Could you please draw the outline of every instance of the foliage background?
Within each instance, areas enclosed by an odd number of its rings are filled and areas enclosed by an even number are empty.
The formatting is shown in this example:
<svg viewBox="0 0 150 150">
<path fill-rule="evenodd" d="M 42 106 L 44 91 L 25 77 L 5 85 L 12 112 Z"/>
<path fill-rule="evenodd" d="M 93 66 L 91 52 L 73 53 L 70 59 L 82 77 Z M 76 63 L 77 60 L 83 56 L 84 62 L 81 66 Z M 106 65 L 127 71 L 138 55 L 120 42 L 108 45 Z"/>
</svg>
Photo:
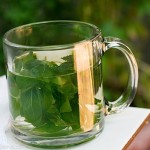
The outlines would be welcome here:
<svg viewBox="0 0 150 150">
<path fill-rule="evenodd" d="M 84 21 L 95 24 L 102 30 L 103 36 L 112 36 L 121 38 L 132 50 L 138 62 L 139 68 L 139 84 L 136 96 L 132 104 L 133 106 L 150 108 L 150 47 L 149 43 L 150 41 L 150 1 L 148 0 L 95 0 L 54 0 L 45 1 L 41 0 L 31 0 L 33 1 L 23 0 L 20 1 L 16 0 L 6 0 L 4 1 L 0 1 L 0 17 L 1 15 L 0 24 L 0 75 L 3 75 L 5 73 L 3 56 L 2 39 L 5 32 L 14 27 L 33 22 L 49 20 L 79 20 Z M 103 60 L 104 87 L 105 95 L 108 99 L 116 99 L 121 93 L 126 85 L 128 71 L 126 71 L 127 63 L 124 57 L 120 53 L 113 49 L 112 52 L 106 53 Z"/>
</svg>

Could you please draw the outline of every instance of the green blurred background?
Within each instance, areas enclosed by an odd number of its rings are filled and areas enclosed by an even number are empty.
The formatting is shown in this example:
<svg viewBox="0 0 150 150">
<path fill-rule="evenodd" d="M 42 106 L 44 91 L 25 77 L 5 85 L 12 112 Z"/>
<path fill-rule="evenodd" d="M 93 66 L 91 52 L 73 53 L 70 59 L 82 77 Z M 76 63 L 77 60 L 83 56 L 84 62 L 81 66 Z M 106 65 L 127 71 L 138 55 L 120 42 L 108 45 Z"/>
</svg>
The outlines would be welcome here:
<svg viewBox="0 0 150 150">
<path fill-rule="evenodd" d="M 30 0 L 32 1 L 24 0 L 19 1 L 17 0 L 6 0 L 4 1 L 0 1 L 0 66 L 0 75 L 5 74 L 2 43 L 2 38 L 5 32 L 12 28 L 25 24 L 39 21 L 54 20 L 78 20 L 88 22 L 96 25 L 102 30 L 103 36 L 112 36 L 121 38 L 132 50 L 137 60 L 139 68 L 139 83 L 136 96 L 131 106 L 150 108 L 150 43 L 150 1 L 148 0 L 95 0 L 50 0 L 46 1 L 42 0 Z M 114 100 L 121 94 L 127 82 L 128 69 L 126 69 L 128 66 L 126 61 L 124 57 L 120 53 L 113 49 L 111 52 L 105 54 L 103 60 L 103 67 L 104 91 L 106 98 Z"/>
</svg>

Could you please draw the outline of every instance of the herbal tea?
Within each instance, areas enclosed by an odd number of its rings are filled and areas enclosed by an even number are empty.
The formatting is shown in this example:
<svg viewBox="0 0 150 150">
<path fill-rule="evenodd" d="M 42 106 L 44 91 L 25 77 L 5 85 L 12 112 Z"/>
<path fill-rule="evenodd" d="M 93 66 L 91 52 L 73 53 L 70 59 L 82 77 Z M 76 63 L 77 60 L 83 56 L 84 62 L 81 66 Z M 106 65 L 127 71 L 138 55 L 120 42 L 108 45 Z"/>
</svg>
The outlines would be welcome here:
<svg viewBox="0 0 150 150">
<path fill-rule="evenodd" d="M 99 122 L 101 118 L 103 105 L 103 99 L 101 83 L 101 76 L 100 64 L 95 65 L 94 68 L 90 67 L 91 73 L 91 92 L 93 92 L 93 103 L 89 103 L 86 99 L 84 103 L 84 95 L 89 93 L 83 93 L 90 87 L 80 87 L 80 81 L 78 77 L 83 74 L 87 74 L 86 69 L 80 72 L 76 72 L 74 68 L 74 62 L 73 55 L 60 58 L 64 61 L 60 62 L 54 61 L 50 61 L 46 59 L 40 60 L 37 57 L 36 52 L 30 52 L 15 58 L 13 61 L 13 67 L 12 72 L 8 71 L 8 77 L 10 105 L 10 110 L 14 121 L 13 122 L 15 130 L 20 130 L 26 133 L 34 135 L 55 136 L 61 136 L 73 134 L 78 133 L 89 130 L 98 130 L 99 126 Z M 88 116 L 92 120 L 92 124 L 89 128 Z M 85 76 L 83 78 L 87 84 L 88 81 Z M 82 95 L 82 100 L 83 101 L 79 100 Z M 93 71 L 94 77 L 92 74 Z"/>
<path fill-rule="evenodd" d="M 103 37 L 103 35 L 99 28 L 94 25 L 85 22 L 60 20 L 56 21 L 51 21 L 37 22 L 20 26 L 10 30 L 4 35 L 3 42 L 4 51 L 7 73 L 7 80 L 9 92 L 9 102 L 11 114 L 9 131 L 15 138 L 24 143 L 32 146 L 56 149 L 57 148 L 64 148 L 86 142 L 98 136 L 103 131 L 105 115 L 119 112 L 130 105 L 135 95 L 138 81 L 138 67 L 136 61 L 132 52 L 127 45 L 121 42 L 121 40 L 115 37 Z M 112 49 L 115 49 L 123 53 L 129 64 L 129 78 L 124 91 L 119 98 L 113 101 L 108 100 L 104 100 L 102 78 L 106 76 L 102 74 L 102 59 L 106 52 Z M 109 59 L 107 64 L 110 64 Z"/>
</svg>

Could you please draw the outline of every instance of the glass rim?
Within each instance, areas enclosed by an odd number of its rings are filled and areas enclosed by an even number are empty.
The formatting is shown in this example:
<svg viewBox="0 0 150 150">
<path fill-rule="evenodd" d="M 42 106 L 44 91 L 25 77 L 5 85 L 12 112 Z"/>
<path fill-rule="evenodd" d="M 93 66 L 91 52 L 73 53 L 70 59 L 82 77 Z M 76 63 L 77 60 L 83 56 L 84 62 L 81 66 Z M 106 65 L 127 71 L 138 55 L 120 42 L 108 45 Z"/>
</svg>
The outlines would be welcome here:
<svg viewBox="0 0 150 150">
<path fill-rule="evenodd" d="M 74 47 L 74 45 L 82 43 L 86 41 L 91 41 L 95 39 L 100 36 L 101 36 L 101 30 L 96 26 L 90 23 L 85 22 L 81 21 L 67 20 L 54 20 L 52 21 L 47 21 L 35 22 L 19 26 L 11 29 L 6 32 L 3 37 L 3 43 L 4 43 L 9 46 L 17 48 L 32 49 L 38 49 L 42 50 L 49 49 L 58 49 L 69 48 Z M 49 24 L 51 23 L 77 23 L 82 25 L 86 25 L 93 28 L 96 32 L 96 34 L 93 38 L 92 36 L 86 39 L 76 42 L 68 44 L 56 45 L 51 45 L 37 46 L 33 46 L 23 45 L 15 43 L 14 43 L 9 40 L 8 39 L 9 34 L 15 30 L 21 28 L 23 28 L 36 25 L 45 24 Z"/>
</svg>

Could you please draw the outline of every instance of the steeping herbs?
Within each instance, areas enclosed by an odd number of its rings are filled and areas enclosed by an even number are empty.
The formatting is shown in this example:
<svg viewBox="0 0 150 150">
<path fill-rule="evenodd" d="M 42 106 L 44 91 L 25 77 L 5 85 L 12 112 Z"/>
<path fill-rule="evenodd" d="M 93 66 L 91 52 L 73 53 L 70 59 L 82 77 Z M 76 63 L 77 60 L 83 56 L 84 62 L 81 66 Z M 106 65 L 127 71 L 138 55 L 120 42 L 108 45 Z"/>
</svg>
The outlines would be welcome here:
<svg viewBox="0 0 150 150">
<path fill-rule="evenodd" d="M 87 94 L 85 93 L 79 92 L 79 83 L 77 83 L 78 78 L 77 77 L 78 75 L 87 75 L 87 70 L 83 70 L 83 72 L 76 73 L 74 67 L 74 60 L 73 55 L 66 56 L 61 58 L 62 62 L 58 62 L 50 61 L 46 59 L 41 60 L 37 58 L 36 53 L 30 52 L 15 58 L 13 61 L 13 67 L 12 71 L 8 71 L 8 77 L 10 104 L 10 110 L 13 118 L 15 122 L 16 127 L 29 133 L 32 134 L 48 136 L 62 136 L 70 134 L 74 134 L 84 130 L 81 126 L 81 121 L 80 121 L 82 106 L 79 101 L 79 96 L 83 96 L 80 94 Z M 94 99 L 92 106 L 91 103 L 83 104 L 85 105 L 83 110 L 87 109 L 93 113 L 96 107 L 96 112 L 93 118 L 95 118 L 93 124 L 98 123 L 100 116 L 100 112 L 99 114 L 101 108 L 99 104 L 101 101 Z M 94 94 L 100 89 L 100 94 L 102 92 L 98 81 L 99 81 L 99 65 L 93 67 L 93 71 L 89 72 L 90 73 L 94 72 L 96 78 L 92 79 L 91 74 L 89 77 L 91 76 L 91 89 Z M 87 91 L 88 86 L 82 86 L 83 91 Z M 87 80 L 83 76 L 82 80 Z M 85 119 L 85 123 L 88 124 L 88 123 Z M 86 81 L 82 82 L 86 84 Z M 81 114 L 84 115 L 84 112 Z M 85 118 L 87 114 L 85 114 Z M 20 125 L 20 121 L 22 122 Z"/>
<path fill-rule="evenodd" d="M 58 64 L 54 62 L 50 62 L 46 60 L 38 60 L 33 52 L 29 53 L 21 56 L 14 59 L 13 72 L 8 72 L 8 78 L 10 98 L 10 109 L 14 119 L 18 116 L 24 117 L 26 122 L 31 123 L 34 127 L 32 132 L 37 132 L 44 131 L 44 133 L 48 133 L 52 134 L 54 132 L 67 130 L 66 135 L 70 132 L 74 132 L 80 129 L 79 116 L 78 95 L 76 73 L 74 73 L 74 69 L 72 55 L 62 58 L 64 62 L 58 65 Z"/>
</svg>

